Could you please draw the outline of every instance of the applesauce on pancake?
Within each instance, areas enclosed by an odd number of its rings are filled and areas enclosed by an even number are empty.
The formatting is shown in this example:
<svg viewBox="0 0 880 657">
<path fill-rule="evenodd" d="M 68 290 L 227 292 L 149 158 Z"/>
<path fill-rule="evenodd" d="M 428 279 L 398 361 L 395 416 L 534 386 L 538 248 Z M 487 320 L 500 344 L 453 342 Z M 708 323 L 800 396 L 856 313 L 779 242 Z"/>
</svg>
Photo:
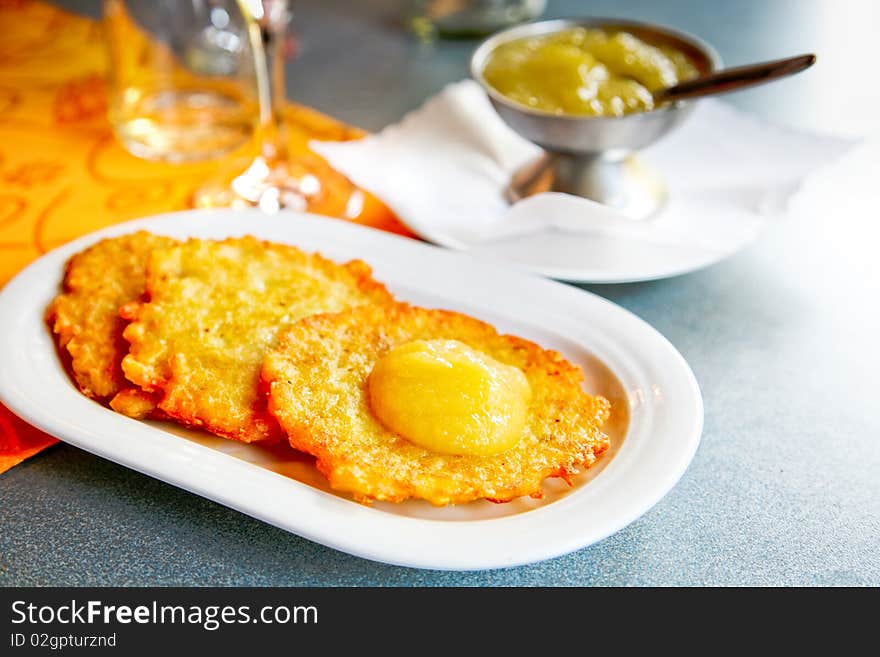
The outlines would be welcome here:
<svg viewBox="0 0 880 657">
<path fill-rule="evenodd" d="M 309 317 L 283 330 L 276 347 L 268 351 L 262 375 L 269 392 L 269 408 L 288 435 L 292 446 L 317 457 L 317 466 L 335 488 L 363 502 L 378 500 L 397 502 L 420 497 L 438 506 L 483 499 L 501 502 L 525 495 L 541 497 L 543 480 L 551 476 L 566 479 L 591 466 L 610 443 L 600 428 L 609 416 L 610 405 L 604 398 L 587 394 L 582 388 L 583 372 L 560 355 L 519 337 L 499 334 L 492 326 L 463 314 L 400 304 L 364 307 Z"/>
</svg>

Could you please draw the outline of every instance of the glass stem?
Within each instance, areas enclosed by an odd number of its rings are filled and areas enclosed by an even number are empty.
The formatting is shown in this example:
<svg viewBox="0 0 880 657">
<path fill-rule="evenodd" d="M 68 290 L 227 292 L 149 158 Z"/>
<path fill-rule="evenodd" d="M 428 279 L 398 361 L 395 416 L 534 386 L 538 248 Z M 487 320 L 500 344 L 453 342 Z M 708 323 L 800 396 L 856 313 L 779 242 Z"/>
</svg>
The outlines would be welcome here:
<svg viewBox="0 0 880 657">
<path fill-rule="evenodd" d="M 284 162 L 287 158 L 286 138 L 284 134 L 283 113 L 285 98 L 284 54 L 283 49 L 289 18 L 289 0 L 238 0 L 247 20 L 248 36 L 255 60 L 259 112 L 260 148 L 261 154 L 267 162 Z"/>
<path fill-rule="evenodd" d="M 270 161 L 287 161 L 287 143 L 283 117 L 286 95 L 284 48 L 290 16 L 288 0 L 263 0 L 265 15 L 261 27 L 261 37 L 264 48 L 269 94 L 268 104 L 271 115 L 269 125 L 265 126 L 266 134 L 263 145 L 263 155 Z"/>
</svg>

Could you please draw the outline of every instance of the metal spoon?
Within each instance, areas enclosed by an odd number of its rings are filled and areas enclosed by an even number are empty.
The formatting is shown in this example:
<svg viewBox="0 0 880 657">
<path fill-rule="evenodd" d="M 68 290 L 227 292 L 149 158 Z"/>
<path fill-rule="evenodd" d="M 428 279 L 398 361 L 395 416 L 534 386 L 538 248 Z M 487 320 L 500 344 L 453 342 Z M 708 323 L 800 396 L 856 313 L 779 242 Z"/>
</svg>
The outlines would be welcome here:
<svg viewBox="0 0 880 657">
<path fill-rule="evenodd" d="M 813 53 L 793 57 L 726 69 L 681 83 L 655 92 L 654 96 L 658 105 L 730 92 L 761 84 L 801 72 L 815 63 L 816 57 Z M 553 170 L 566 160 L 562 156 L 547 151 L 543 156 L 519 169 L 512 177 L 504 192 L 505 199 L 510 203 L 514 203 L 526 197 L 553 188 Z"/>
</svg>

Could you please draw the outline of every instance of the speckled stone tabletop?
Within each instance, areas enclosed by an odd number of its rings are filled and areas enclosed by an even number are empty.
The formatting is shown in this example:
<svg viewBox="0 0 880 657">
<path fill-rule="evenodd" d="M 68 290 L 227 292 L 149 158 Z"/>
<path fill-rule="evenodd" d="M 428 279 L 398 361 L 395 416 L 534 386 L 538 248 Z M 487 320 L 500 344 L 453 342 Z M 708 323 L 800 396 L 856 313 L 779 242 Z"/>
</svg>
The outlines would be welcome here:
<svg viewBox="0 0 880 657">
<path fill-rule="evenodd" d="M 774 224 L 759 243 L 709 269 L 660 282 L 586 287 L 632 311 L 661 331 L 689 361 L 705 395 L 705 428 L 701 447 L 684 478 L 657 506 L 627 528 L 589 548 L 539 564 L 500 571 L 463 573 L 421 571 L 378 564 L 328 549 L 69 446 L 58 446 L 0 476 L 0 585 L 815 585 L 880 585 L 880 345 L 880 224 L 870 205 L 849 199 L 844 185 L 827 193 L 841 195 L 835 211 L 794 216 Z M 657 21 L 696 33 L 715 45 L 729 65 L 811 51 L 819 52 L 820 64 L 803 76 L 728 97 L 733 103 L 776 122 L 825 133 L 852 136 L 880 133 L 880 100 L 869 54 L 880 16 L 878 3 L 866 1 L 741 0 L 735 3 L 633 0 L 550 1 L 547 15 L 613 15 Z M 368 129 L 377 129 L 395 120 L 447 83 L 464 77 L 473 41 L 442 42 L 432 48 L 416 45 L 398 25 L 401 1 L 296 2 L 302 55 L 289 69 L 289 96 Z M 95 15 L 97 2 L 63 2 L 65 6 Z"/>
</svg>

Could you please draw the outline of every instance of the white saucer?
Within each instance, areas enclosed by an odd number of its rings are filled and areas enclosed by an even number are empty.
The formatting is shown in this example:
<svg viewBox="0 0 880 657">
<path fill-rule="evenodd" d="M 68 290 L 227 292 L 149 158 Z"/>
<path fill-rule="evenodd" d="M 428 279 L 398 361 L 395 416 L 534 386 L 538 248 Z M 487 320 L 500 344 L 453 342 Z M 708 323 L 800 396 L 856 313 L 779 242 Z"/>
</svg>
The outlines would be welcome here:
<svg viewBox="0 0 880 657">
<path fill-rule="evenodd" d="M 734 244 L 727 250 L 708 249 L 700 246 L 638 241 L 621 237 L 549 230 L 526 235 L 510 237 L 478 245 L 466 247 L 425 226 L 421 227 L 411 220 L 407 225 L 424 239 L 445 247 L 465 251 L 478 258 L 489 259 L 550 278 L 577 283 L 625 283 L 660 279 L 696 271 L 718 262 L 751 244 L 758 236 L 758 232 L 745 241 Z"/>
</svg>

